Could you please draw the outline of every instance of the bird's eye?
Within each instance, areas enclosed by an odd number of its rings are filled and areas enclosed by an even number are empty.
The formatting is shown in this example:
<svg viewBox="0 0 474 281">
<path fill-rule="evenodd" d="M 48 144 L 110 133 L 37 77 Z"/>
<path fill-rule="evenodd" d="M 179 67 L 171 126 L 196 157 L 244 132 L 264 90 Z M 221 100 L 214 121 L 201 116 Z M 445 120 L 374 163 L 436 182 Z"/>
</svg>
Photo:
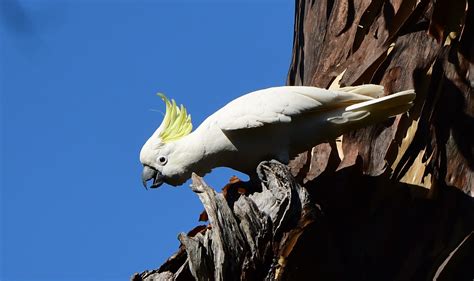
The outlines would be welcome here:
<svg viewBox="0 0 474 281">
<path fill-rule="evenodd" d="M 167 162 L 167 157 L 165 156 L 160 156 L 158 157 L 158 161 L 161 165 L 165 165 Z"/>
</svg>

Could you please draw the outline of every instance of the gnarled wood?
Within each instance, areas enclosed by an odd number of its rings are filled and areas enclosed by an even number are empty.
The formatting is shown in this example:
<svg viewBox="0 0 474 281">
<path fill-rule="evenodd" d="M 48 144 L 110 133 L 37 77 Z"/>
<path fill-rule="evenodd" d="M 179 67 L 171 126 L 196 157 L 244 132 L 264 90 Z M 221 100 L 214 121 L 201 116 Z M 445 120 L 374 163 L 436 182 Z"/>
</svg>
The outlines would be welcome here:
<svg viewBox="0 0 474 281">
<path fill-rule="evenodd" d="M 163 267 L 158 270 L 135 275 L 131 280 L 172 280 L 176 279 L 187 280 L 191 274 L 196 280 L 272 280 L 280 278 L 284 270 L 286 260 L 304 229 L 314 221 L 319 210 L 311 202 L 308 194 L 305 189 L 296 183 L 287 167 L 275 161 L 261 162 L 257 169 L 259 175 L 262 182 L 262 191 L 239 197 L 231 206 L 223 195 L 217 192 L 206 184 L 199 176 L 193 175 L 192 190 L 196 193 L 203 204 L 209 219 L 209 227 L 191 237 L 183 233 L 178 236 L 184 250 L 179 251 L 175 258 L 168 261 L 168 266 Z M 176 263 L 172 267 L 169 263 Z"/>
</svg>

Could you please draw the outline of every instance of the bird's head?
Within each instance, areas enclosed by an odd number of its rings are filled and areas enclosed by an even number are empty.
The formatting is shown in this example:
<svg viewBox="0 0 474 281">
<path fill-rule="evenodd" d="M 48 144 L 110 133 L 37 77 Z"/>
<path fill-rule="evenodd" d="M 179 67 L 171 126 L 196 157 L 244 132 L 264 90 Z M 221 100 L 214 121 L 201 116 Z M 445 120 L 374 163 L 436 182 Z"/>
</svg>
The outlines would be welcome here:
<svg viewBox="0 0 474 281">
<path fill-rule="evenodd" d="M 142 180 L 145 187 L 147 187 L 147 181 L 152 180 L 151 188 L 156 188 L 165 182 L 171 185 L 176 186 L 185 182 L 190 177 L 185 170 L 186 153 L 184 149 L 180 149 L 180 145 L 179 140 L 188 135 L 192 129 L 191 117 L 182 104 L 179 108 L 174 100 L 169 100 L 162 94 L 158 94 L 166 104 L 166 112 L 163 121 L 159 127 L 147 141 L 142 148 L 140 154 L 140 161 L 143 165 Z"/>
</svg>

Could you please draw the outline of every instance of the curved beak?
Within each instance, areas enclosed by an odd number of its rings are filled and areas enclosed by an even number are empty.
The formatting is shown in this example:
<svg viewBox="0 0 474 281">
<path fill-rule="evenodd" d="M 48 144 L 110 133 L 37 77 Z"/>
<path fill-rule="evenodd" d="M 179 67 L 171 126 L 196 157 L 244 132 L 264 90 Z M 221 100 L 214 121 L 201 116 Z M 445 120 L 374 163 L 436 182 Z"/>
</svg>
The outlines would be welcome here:
<svg viewBox="0 0 474 281">
<path fill-rule="evenodd" d="M 143 171 L 141 176 L 143 185 L 147 190 L 147 181 L 153 179 L 153 182 L 150 188 L 157 188 L 163 184 L 164 180 L 163 181 L 163 176 L 160 172 L 153 168 L 149 166 L 144 166 Z"/>
</svg>

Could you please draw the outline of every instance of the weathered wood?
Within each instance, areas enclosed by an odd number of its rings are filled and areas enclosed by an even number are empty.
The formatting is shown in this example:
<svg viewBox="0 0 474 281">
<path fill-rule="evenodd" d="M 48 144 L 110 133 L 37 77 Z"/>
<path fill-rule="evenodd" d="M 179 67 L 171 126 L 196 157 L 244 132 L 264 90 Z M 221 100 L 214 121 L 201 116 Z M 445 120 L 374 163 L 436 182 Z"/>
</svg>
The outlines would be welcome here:
<svg viewBox="0 0 474 281">
<path fill-rule="evenodd" d="M 163 266 L 159 270 L 135 275 L 131 280 L 173 280 L 185 276 L 182 280 L 188 280 L 190 274 L 197 280 L 272 280 L 280 278 L 285 266 L 285 260 L 291 252 L 299 237 L 305 228 L 314 221 L 319 210 L 310 200 L 309 195 L 304 188 L 297 184 L 286 166 L 275 161 L 262 162 L 258 167 L 257 171 L 262 182 L 262 191 L 240 196 L 231 207 L 223 195 L 210 187 L 198 175 L 193 175 L 192 189 L 198 196 L 205 208 L 209 221 L 209 227 L 192 236 L 183 233 L 178 236 L 184 250 L 181 250 Z"/>
</svg>

